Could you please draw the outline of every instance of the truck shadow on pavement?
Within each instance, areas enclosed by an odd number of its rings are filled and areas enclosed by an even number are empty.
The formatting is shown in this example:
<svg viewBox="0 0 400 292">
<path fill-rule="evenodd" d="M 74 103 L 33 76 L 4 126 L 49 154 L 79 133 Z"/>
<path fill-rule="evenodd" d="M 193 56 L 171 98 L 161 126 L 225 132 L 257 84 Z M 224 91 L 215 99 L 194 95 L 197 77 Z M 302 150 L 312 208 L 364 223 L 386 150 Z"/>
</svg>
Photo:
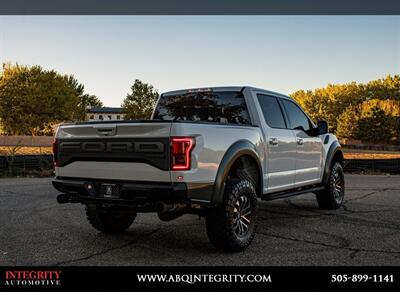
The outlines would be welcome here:
<svg viewBox="0 0 400 292">
<path fill-rule="evenodd" d="M 129 230 L 119 235 L 107 235 L 92 231 L 84 245 L 96 246 L 96 251 L 87 255 L 59 262 L 56 265 L 72 265 L 82 263 L 89 264 L 156 265 L 199 264 L 232 265 L 240 261 L 239 265 L 260 264 L 294 264 L 301 265 L 307 262 L 302 259 L 297 261 L 289 258 L 299 252 L 317 255 L 326 252 L 332 252 L 344 254 L 347 260 L 353 260 L 361 254 L 387 255 L 394 259 L 394 263 L 400 263 L 400 249 L 394 245 L 384 243 L 388 241 L 393 242 L 393 235 L 400 232 L 400 226 L 393 216 L 398 216 L 400 209 L 393 206 L 389 207 L 381 204 L 363 204 L 362 201 L 370 196 L 366 192 L 347 201 L 342 209 L 328 211 L 319 209 L 313 195 L 292 199 L 269 202 L 261 202 L 259 206 L 259 222 L 255 239 L 249 249 L 241 253 L 230 254 L 214 249 L 208 241 L 205 229 L 204 220 L 194 216 L 187 215 L 168 223 L 160 222 L 155 214 L 139 214 L 137 220 Z M 260 253 L 269 253 L 269 255 L 260 258 Z M 282 261 L 283 251 L 287 259 Z M 338 263 L 332 259 L 332 263 Z"/>
</svg>

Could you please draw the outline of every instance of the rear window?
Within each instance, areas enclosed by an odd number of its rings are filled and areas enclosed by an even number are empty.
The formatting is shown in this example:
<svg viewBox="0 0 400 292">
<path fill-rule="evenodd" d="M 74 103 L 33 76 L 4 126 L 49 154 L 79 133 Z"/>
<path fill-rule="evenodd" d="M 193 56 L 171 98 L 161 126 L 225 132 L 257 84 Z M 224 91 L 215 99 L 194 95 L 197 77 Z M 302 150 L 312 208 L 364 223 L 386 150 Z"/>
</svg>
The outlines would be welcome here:
<svg viewBox="0 0 400 292">
<path fill-rule="evenodd" d="M 188 121 L 197 121 L 248 125 L 251 124 L 249 113 L 242 92 L 216 92 L 208 91 L 206 92 L 191 92 L 179 95 L 174 95 L 162 96 L 157 105 L 153 118 L 155 120 Z"/>
</svg>

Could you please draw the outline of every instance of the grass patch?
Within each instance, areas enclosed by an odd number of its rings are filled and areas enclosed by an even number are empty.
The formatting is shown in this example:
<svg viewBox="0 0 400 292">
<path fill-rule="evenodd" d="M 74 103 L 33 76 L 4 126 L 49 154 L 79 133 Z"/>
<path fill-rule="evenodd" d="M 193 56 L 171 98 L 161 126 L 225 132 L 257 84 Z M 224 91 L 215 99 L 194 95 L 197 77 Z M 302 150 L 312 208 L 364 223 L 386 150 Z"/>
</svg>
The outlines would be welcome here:
<svg viewBox="0 0 400 292">
<path fill-rule="evenodd" d="M 47 155 L 52 154 L 52 147 L 33 147 L 21 146 L 16 150 L 15 155 Z M 10 151 L 10 147 L 8 146 L 0 146 L 0 155 L 8 155 Z"/>
<path fill-rule="evenodd" d="M 400 152 L 396 152 L 382 151 L 383 152 L 377 151 L 372 151 L 368 150 L 362 151 L 358 150 L 354 151 L 355 150 L 349 151 L 349 149 L 345 149 L 343 150 L 344 154 L 344 159 L 348 160 L 355 159 L 400 159 Z"/>
</svg>

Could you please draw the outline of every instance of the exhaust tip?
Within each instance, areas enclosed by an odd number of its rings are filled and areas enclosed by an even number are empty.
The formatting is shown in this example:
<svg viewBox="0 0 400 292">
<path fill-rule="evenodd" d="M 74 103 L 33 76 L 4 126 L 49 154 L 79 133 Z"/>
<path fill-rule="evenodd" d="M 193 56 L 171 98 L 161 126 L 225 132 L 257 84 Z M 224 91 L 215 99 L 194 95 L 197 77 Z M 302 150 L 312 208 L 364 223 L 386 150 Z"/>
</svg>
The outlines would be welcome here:
<svg viewBox="0 0 400 292">
<path fill-rule="evenodd" d="M 163 212 L 165 209 L 164 203 L 160 202 L 157 202 L 156 205 L 156 211 L 159 213 Z"/>
<path fill-rule="evenodd" d="M 59 194 L 57 197 L 57 202 L 60 204 L 68 203 L 70 200 L 70 195 L 66 194 Z"/>
</svg>

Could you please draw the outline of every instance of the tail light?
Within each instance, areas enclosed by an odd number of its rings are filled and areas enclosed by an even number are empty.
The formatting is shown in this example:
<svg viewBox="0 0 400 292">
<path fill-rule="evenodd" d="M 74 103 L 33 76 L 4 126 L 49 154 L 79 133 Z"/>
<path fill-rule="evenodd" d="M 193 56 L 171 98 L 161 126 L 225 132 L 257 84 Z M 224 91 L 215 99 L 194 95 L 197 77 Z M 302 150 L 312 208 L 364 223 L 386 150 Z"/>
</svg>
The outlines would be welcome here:
<svg viewBox="0 0 400 292">
<path fill-rule="evenodd" d="M 53 158 L 54 166 L 57 166 L 58 164 L 58 140 L 56 139 L 54 139 L 52 146 L 53 154 Z"/>
<path fill-rule="evenodd" d="M 191 166 L 191 152 L 195 144 L 195 139 L 192 137 L 171 137 L 171 170 L 190 170 Z"/>
</svg>

